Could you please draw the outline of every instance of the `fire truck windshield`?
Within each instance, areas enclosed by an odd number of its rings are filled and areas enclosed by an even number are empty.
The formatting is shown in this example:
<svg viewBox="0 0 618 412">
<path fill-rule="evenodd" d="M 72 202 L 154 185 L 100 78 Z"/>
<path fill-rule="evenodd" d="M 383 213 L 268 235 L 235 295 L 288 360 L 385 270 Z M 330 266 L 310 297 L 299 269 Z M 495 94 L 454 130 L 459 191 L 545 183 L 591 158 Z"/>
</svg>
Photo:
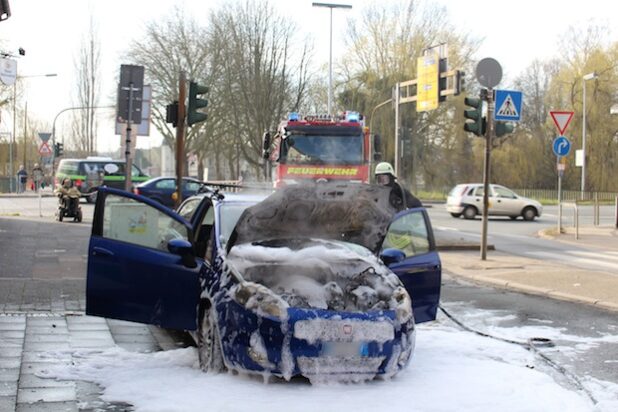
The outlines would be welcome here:
<svg viewBox="0 0 618 412">
<path fill-rule="evenodd" d="M 355 135 L 308 135 L 310 134 L 296 135 L 292 134 L 283 140 L 281 152 L 280 162 L 286 164 L 327 164 L 331 165 L 340 164 L 363 164 L 363 137 L 361 134 Z"/>
</svg>

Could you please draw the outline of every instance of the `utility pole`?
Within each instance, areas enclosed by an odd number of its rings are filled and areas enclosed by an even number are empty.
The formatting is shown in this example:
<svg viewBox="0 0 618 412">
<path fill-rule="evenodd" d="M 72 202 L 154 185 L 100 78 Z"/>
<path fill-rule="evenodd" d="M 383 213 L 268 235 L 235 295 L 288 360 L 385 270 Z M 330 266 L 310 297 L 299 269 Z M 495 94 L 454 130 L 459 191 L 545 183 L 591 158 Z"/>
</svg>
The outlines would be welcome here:
<svg viewBox="0 0 618 412">
<path fill-rule="evenodd" d="M 395 172 L 398 178 L 400 177 L 399 168 L 399 163 L 400 133 L 400 121 L 399 117 L 400 95 L 400 83 L 396 83 L 394 90 L 395 108 L 395 140 L 394 155 L 395 157 L 394 162 L 394 166 Z"/>
<path fill-rule="evenodd" d="M 179 75 L 179 84 L 178 107 L 177 117 L 176 138 L 176 195 L 175 206 L 178 207 L 182 201 L 182 180 L 184 169 L 184 140 L 185 126 L 186 110 L 185 106 L 186 96 L 186 75 L 184 71 L 181 71 Z"/>
<path fill-rule="evenodd" d="M 493 110 L 494 112 L 493 89 L 481 89 L 481 100 L 486 100 L 488 105 L 487 116 L 487 126 L 485 144 L 484 162 L 483 181 L 484 190 L 483 199 L 482 229 L 481 246 L 481 259 L 486 261 L 487 247 L 488 217 L 489 201 L 490 162 L 490 157 L 492 141 L 492 137 L 494 129 Z"/>
</svg>

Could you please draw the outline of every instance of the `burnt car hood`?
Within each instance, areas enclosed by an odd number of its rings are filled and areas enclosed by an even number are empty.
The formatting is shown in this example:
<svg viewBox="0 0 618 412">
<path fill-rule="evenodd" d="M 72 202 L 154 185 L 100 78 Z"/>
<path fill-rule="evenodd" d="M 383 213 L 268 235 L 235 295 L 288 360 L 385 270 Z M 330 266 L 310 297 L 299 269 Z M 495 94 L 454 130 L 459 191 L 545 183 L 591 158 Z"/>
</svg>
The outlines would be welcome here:
<svg viewBox="0 0 618 412">
<path fill-rule="evenodd" d="M 379 251 L 391 221 L 397 210 L 389 203 L 390 187 L 357 183 L 344 183 L 329 182 L 292 185 L 279 189 L 261 202 L 245 210 L 239 219 L 230 237 L 227 247 L 228 252 L 236 244 L 240 244 L 278 239 L 317 238 L 347 241 L 361 245 L 375 253 Z"/>
</svg>

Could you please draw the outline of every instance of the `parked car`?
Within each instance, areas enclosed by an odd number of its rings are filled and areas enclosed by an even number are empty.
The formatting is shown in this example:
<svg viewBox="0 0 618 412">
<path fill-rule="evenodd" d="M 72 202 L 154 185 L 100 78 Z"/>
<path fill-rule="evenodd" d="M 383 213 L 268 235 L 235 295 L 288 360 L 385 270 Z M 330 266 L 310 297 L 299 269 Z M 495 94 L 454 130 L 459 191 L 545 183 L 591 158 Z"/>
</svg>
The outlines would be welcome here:
<svg viewBox="0 0 618 412">
<path fill-rule="evenodd" d="M 514 220 L 521 216 L 527 221 L 531 221 L 541 216 L 543 207 L 538 201 L 521 196 L 509 189 L 503 186 L 495 184 L 490 184 L 488 216 L 507 216 Z M 483 199 L 484 187 L 482 183 L 476 183 L 474 184 L 460 184 L 454 187 L 448 195 L 446 206 L 447 211 L 455 218 L 462 216 L 467 219 L 473 219 L 478 215 L 483 214 Z"/>
<path fill-rule="evenodd" d="M 359 184 L 319 183 L 289 186 L 269 195 L 211 192 L 201 193 L 186 200 L 176 212 L 146 197 L 113 189 L 102 188 L 97 199 L 89 248 L 86 314 L 157 325 L 167 328 L 189 331 L 197 342 L 200 367 L 208 372 L 229 369 L 289 378 L 299 374 L 314 380 L 326 377 L 352 381 L 370 379 L 377 375 L 392 376 L 408 364 L 415 344 L 415 324 L 435 319 L 440 296 L 441 266 L 427 212 L 422 206 L 397 213 L 389 203 L 390 187 Z"/>
<path fill-rule="evenodd" d="M 93 203 L 96 199 L 97 190 L 99 186 L 106 186 L 120 189 L 124 189 L 126 177 L 125 172 L 126 161 L 122 160 L 116 160 L 106 157 L 88 157 L 85 159 L 61 159 L 55 174 L 55 187 L 62 183 L 65 178 L 70 178 L 77 189 L 81 192 L 81 196 L 86 198 L 89 203 Z M 138 184 L 151 178 L 141 171 L 137 166 L 133 164 L 131 177 L 133 183 Z"/>
<path fill-rule="evenodd" d="M 150 198 L 169 207 L 175 207 L 175 201 L 174 196 L 176 188 L 176 177 L 157 177 L 139 184 L 133 188 L 134 193 Z M 197 179 L 189 177 L 182 177 L 182 200 L 186 199 L 191 196 L 197 193 L 202 185 L 202 183 Z"/>
</svg>

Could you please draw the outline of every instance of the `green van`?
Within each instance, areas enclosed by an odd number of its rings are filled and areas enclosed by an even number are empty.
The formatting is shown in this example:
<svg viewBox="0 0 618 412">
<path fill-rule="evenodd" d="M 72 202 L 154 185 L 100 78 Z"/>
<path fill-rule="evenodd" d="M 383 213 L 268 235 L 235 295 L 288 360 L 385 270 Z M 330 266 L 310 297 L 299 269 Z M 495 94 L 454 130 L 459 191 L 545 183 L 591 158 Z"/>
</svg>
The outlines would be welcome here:
<svg viewBox="0 0 618 412">
<path fill-rule="evenodd" d="M 96 192 L 98 187 L 103 185 L 124 190 L 125 180 L 125 166 L 126 162 L 123 160 L 114 160 L 104 157 L 88 157 L 85 159 L 62 159 L 59 163 L 55 176 L 54 182 L 56 186 L 62 183 L 65 178 L 70 178 L 86 199 L 90 204 L 96 200 Z M 146 175 L 136 166 L 132 164 L 132 182 L 136 183 L 140 183 L 150 179 L 150 176 Z"/>
</svg>

